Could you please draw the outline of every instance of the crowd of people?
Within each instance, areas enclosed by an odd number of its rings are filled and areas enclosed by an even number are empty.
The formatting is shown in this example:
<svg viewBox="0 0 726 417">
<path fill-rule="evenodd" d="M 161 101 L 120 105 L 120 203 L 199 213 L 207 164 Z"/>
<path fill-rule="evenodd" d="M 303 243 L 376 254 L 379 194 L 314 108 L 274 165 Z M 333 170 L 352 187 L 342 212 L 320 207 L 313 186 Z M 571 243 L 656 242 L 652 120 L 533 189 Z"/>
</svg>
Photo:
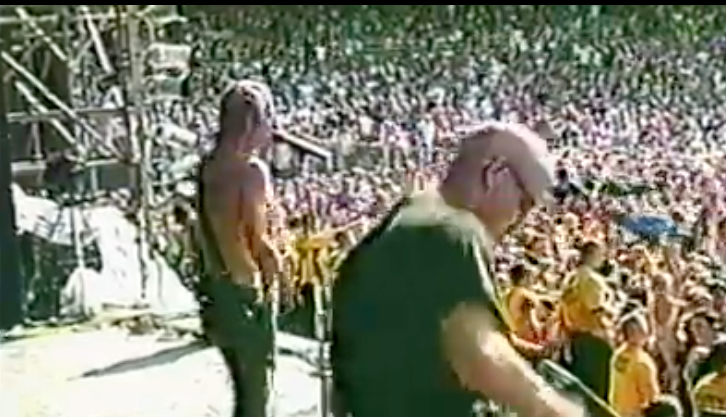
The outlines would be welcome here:
<svg viewBox="0 0 726 417">
<path fill-rule="evenodd" d="M 515 334 L 533 345 L 533 355 L 560 361 L 621 415 L 726 415 L 726 160 L 722 149 L 726 140 L 726 68 L 719 24 L 726 16 L 721 9 L 704 6 L 303 6 L 290 6 L 272 13 L 264 6 L 251 6 L 192 20 L 200 29 L 193 40 L 199 45 L 217 45 L 198 49 L 192 91 L 201 91 L 200 101 L 216 96 L 228 78 L 262 78 L 273 88 L 281 127 L 292 133 L 319 138 L 335 151 L 334 170 L 305 165 L 295 177 L 277 180 L 278 221 L 323 235 L 332 230 L 325 250 L 342 253 L 402 195 L 438 180 L 460 134 L 480 121 L 494 119 L 524 122 L 549 139 L 559 158 L 553 204 L 530 215 L 497 249 L 496 273 Z M 310 265 L 293 268 L 301 280 L 315 279 Z"/>
</svg>

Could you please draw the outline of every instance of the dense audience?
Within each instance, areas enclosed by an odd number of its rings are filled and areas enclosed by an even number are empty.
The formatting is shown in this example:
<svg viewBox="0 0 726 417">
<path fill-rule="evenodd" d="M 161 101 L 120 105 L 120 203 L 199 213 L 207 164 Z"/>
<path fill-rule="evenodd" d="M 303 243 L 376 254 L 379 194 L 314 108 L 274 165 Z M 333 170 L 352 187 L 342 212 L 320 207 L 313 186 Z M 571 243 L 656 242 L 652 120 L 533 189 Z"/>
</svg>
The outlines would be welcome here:
<svg viewBox="0 0 726 417">
<path fill-rule="evenodd" d="M 275 91 L 281 126 L 291 133 L 319 139 L 336 152 L 333 171 L 305 162 L 295 177 L 277 180 L 280 209 L 275 224 L 290 224 L 295 232 L 319 232 L 315 246 L 307 239 L 298 239 L 296 266 L 290 270 L 302 281 L 315 279 L 318 259 L 342 252 L 402 194 L 436 182 L 459 135 L 476 122 L 493 118 L 524 122 L 550 138 L 560 157 L 553 205 L 534 214 L 499 247 L 497 267 L 503 302 L 516 336 L 532 344 L 532 356 L 560 361 L 621 415 L 726 415 L 726 200 L 726 162 L 722 149 L 726 141 L 726 69 L 720 23 L 726 16 L 721 9 L 705 6 L 306 6 L 222 8 L 208 6 L 201 18 L 198 10 L 189 10 L 196 33 L 195 72 L 188 84 L 192 100 L 201 105 L 218 92 L 229 78 L 264 78 Z"/>
</svg>

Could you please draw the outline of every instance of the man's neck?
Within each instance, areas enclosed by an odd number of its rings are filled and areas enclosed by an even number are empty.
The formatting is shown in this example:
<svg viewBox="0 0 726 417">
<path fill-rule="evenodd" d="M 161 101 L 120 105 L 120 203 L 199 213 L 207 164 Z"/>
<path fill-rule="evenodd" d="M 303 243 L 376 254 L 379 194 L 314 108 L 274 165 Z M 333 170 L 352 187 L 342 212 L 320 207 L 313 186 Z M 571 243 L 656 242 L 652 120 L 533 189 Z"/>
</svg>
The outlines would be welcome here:
<svg viewBox="0 0 726 417">
<path fill-rule="evenodd" d="M 437 190 L 437 194 L 445 204 L 451 207 L 468 212 L 475 216 L 480 224 L 487 238 L 487 251 L 493 253 L 493 245 L 502 237 L 497 233 L 472 210 L 472 205 L 468 202 L 470 201 L 467 197 L 467 192 L 460 187 L 461 182 L 453 181 L 447 177 L 439 186 Z"/>
</svg>

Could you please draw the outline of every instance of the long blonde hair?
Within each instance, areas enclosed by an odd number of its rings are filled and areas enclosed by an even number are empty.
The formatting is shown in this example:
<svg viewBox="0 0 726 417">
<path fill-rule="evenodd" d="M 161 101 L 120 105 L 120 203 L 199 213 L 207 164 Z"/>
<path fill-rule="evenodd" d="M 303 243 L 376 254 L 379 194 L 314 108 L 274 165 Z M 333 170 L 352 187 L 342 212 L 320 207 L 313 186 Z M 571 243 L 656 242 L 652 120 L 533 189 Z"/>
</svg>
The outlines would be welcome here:
<svg viewBox="0 0 726 417">
<path fill-rule="evenodd" d="M 225 92 L 220 99 L 219 124 L 219 133 L 218 142 L 227 137 L 246 137 L 266 118 L 272 118 L 274 114 L 274 107 L 271 90 L 266 84 L 252 80 L 235 81 Z"/>
</svg>

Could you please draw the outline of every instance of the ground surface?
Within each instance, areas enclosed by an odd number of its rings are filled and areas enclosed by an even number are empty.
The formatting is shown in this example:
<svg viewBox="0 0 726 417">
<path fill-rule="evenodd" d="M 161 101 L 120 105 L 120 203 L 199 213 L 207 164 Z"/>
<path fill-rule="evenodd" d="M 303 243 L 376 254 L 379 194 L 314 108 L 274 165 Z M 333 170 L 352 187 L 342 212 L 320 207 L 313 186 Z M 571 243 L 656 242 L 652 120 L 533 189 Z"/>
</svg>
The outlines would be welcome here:
<svg viewBox="0 0 726 417">
<path fill-rule="evenodd" d="M 189 340 L 162 341 L 158 336 L 131 336 L 119 329 L 65 334 L 21 340 L 0 344 L 0 417 L 182 417 L 229 416 L 231 405 L 228 381 L 219 356 L 216 351 Z M 296 355 L 280 355 L 277 378 L 277 416 L 318 416 L 317 401 L 320 387 L 311 375 L 314 367 Z"/>
</svg>

